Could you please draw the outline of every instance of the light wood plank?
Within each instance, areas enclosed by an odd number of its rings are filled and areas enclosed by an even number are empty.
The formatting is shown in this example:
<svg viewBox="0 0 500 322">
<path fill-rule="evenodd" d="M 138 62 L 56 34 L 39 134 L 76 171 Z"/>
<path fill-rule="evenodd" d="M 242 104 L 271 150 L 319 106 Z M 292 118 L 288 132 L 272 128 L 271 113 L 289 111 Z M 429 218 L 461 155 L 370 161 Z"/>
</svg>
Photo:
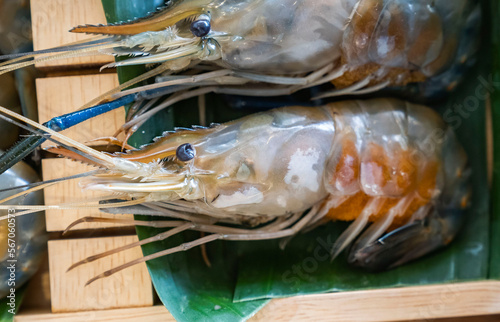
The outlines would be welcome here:
<svg viewBox="0 0 500 322">
<path fill-rule="evenodd" d="M 79 183 L 81 179 L 64 181 L 44 189 L 45 205 L 56 205 L 64 203 L 83 201 L 109 195 L 109 194 L 101 192 L 84 190 L 80 187 Z M 60 210 L 52 209 L 45 211 L 47 231 L 63 231 L 72 223 L 78 219 L 88 216 L 99 217 L 109 217 L 112 215 L 102 213 L 97 209 L 86 209 Z M 78 174 L 93 170 L 96 168 L 66 159 L 43 159 L 42 164 L 43 180 L 49 180 Z M 120 227 L 120 225 L 109 223 L 84 223 L 75 227 L 74 230 L 88 229 L 93 228 Z M 129 219 L 133 219 L 132 215 L 123 214 L 118 216 L 118 218 Z"/>
<path fill-rule="evenodd" d="M 102 74 L 96 75 L 57 77 L 38 79 L 36 83 L 40 123 L 45 122 L 56 116 L 76 111 L 83 105 L 103 93 L 116 87 L 119 83 L 116 74 Z M 120 126 L 124 123 L 125 117 L 125 112 L 123 107 L 91 119 L 80 124 L 74 127 L 61 132 L 63 134 L 80 142 L 84 143 L 97 138 L 113 135 Z M 53 145 L 53 143 L 48 142 L 43 146 Z"/>
<path fill-rule="evenodd" d="M 149 306 L 153 305 L 152 284 L 145 263 L 139 264 L 119 272 L 107 278 L 99 280 L 88 286 L 85 286 L 86 281 L 98 274 L 117 266 L 143 256 L 139 247 L 133 248 L 76 268 L 68 273 L 67 270 L 72 264 L 89 256 L 116 248 L 139 240 L 136 236 L 121 236 L 115 237 L 48 241 L 49 255 L 50 283 L 52 306 L 52 312 L 64 312 Z"/>
<path fill-rule="evenodd" d="M 102 93 L 117 86 L 118 82 L 116 74 L 95 75 L 46 78 L 37 80 L 37 88 L 40 122 L 45 122 L 54 117 L 77 110 L 80 106 Z M 83 143 L 96 138 L 112 135 L 122 124 L 125 118 L 124 108 L 120 108 L 82 123 L 61 133 L 71 138 Z M 78 184 L 79 180 L 72 180 L 47 188 L 45 195 L 45 203 L 52 205 L 77 201 L 104 195 L 96 192 L 83 192 Z M 48 231 L 62 231 L 75 220 L 87 216 L 102 216 L 98 210 L 80 209 L 82 210 L 46 210 L 47 226 Z M 64 160 L 43 160 L 43 171 L 44 179 L 48 180 L 77 174 L 94 169 L 81 164 Z M 117 227 L 113 224 L 93 223 L 79 225 L 77 229 L 112 227 Z M 46 147 L 54 144 L 47 141 L 43 146 Z"/>
<path fill-rule="evenodd" d="M 97 311 L 93 311 L 55 314 L 46 312 L 27 312 L 16 316 L 15 322 L 56 322 L 60 321 L 83 322 L 105 322 L 109 321 L 124 322 L 146 322 L 174 322 L 175 320 L 165 307 L 161 306 L 154 306 L 150 307 L 125 309 L 120 309 Z"/>
<path fill-rule="evenodd" d="M 483 281 L 477 282 L 385 289 L 306 296 L 274 300 L 254 317 L 253 321 L 395 321 L 422 320 L 451 317 L 486 315 L 500 313 L 500 281 Z"/>
<path fill-rule="evenodd" d="M 442 318 L 452 318 L 456 321 L 462 321 L 458 316 L 466 316 L 463 321 L 477 321 L 472 316 L 483 316 L 479 320 L 484 321 L 484 315 L 500 314 L 500 281 L 483 281 L 476 282 L 412 287 L 337 293 L 296 297 L 274 300 L 248 321 L 403 321 L 415 320 L 420 321 Z M 86 312 L 82 312 L 74 314 L 50 314 L 46 313 L 19 315 L 15 320 L 19 322 L 44 321 L 139 321 L 173 321 L 172 317 L 164 307 L 156 306 L 148 308 Z M 487 321 L 498 320 L 498 317 L 489 317 Z"/>
<path fill-rule="evenodd" d="M 59 46 L 89 38 L 96 37 L 91 35 L 70 33 L 69 30 L 77 25 L 106 23 L 105 15 L 102 7 L 101 0 L 31 0 L 33 39 L 35 50 L 41 50 Z M 36 64 L 36 66 L 42 68 L 62 66 L 66 68 L 79 68 L 90 65 L 99 66 L 114 61 L 113 56 L 103 55 L 91 57 L 80 57 Z"/>
</svg>

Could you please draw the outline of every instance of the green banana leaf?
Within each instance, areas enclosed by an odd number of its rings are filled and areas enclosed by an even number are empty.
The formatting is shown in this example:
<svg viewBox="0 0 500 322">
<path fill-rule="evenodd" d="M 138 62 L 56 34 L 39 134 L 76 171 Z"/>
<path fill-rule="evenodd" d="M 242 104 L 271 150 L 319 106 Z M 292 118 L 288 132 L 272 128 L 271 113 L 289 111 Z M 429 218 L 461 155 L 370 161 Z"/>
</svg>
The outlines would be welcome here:
<svg viewBox="0 0 500 322">
<path fill-rule="evenodd" d="M 342 257 L 330 264 L 325 248 L 346 228 L 346 223 L 333 223 L 292 239 L 283 252 L 276 241 L 248 242 L 215 242 L 206 247 L 212 265 L 208 268 L 201 256 L 199 248 L 154 260 L 147 263 L 155 288 L 161 300 L 177 320 L 191 321 L 196 319 L 226 321 L 246 320 L 267 303 L 269 298 L 326 292 L 465 281 L 485 279 L 489 276 L 500 278 L 500 257 L 489 246 L 491 237 L 493 242 L 499 242 L 500 228 L 499 217 L 490 219 L 486 166 L 485 123 L 485 100 L 479 100 L 473 111 L 464 116 L 461 109 L 457 112 L 457 106 L 475 97 L 475 89 L 490 77 L 487 71 L 488 54 L 484 53 L 481 65 L 467 76 L 468 82 L 460 87 L 453 98 L 447 103 L 435 107 L 449 117 L 458 115 L 459 123 L 455 129 L 469 156 L 472 170 L 472 206 L 468 212 L 463 231 L 450 246 L 415 262 L 387 272 L 370 273 L 349 267 Z M 150 142 L 152 137 L 172 128 L 174 122 L 176 126 L 187 126 L 198 123 L 198 114 L 196 100 L 190 100 L 172 108 L 148 123 L 147 129 L 133 137 L 132 143 L 138 145 Z M 158 1 L 130 0 L 102 0 L 109 22 L 129 20 L 153 10 Z M 221 122 L 240 116 L 241 112 L 230 111 L 216 96 L 207 96 L 208 122 Z M 161 242 L 143 246 L 143 253 L 147 255 L 200 237 L 199 233 L 190 232 Z M 120 82 L 125 81 L 144 71 L 144 67 L 130 67 L 125 69 L 119 68 Z M 160 230 L 138 227 L 137 232 L 141 239 L 157 234 Z M 490 228 L 495 230 L 496 234 L 490 234 Z"/>
</svg>

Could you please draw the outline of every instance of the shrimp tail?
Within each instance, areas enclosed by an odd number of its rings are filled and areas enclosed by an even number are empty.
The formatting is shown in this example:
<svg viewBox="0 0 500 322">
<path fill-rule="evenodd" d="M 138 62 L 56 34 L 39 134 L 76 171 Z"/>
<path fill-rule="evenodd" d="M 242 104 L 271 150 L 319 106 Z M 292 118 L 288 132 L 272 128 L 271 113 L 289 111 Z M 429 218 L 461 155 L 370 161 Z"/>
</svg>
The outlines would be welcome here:
<svg viewBox="0 0 500 322">
<path fill-rule="evenodd" d="M 416 221 L 401 227 L 383 236 L 376 241 L 365 247 L 351 252 L 348 261 L 355 266 L 359 266 L 372 271 L 380 271 L 396 267 L 420 257 L 446 245 L 451 242 L 461 226 L 464 217 L 463 210 L 451 209 L 444 209 L 440 210 L 434 209 L 430 215 L 424 219 Z"/>
</svg>

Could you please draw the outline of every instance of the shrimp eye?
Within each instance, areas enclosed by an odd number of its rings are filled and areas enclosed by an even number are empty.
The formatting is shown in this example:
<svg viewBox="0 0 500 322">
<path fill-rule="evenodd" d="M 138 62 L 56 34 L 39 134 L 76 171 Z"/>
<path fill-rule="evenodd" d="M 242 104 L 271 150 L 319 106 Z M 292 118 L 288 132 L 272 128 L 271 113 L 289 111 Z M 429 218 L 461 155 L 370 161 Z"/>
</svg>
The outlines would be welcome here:
<svg viewBox="0 0 500 322">
<path fill-rule="evenodd" d="M 180 161 L 185 162 L 192 160 L 195 156 L 196 152 L 194 148 L 191 144 L 187 143 L 179 146 L 176 151 L 176 156 Z"/>
<path fill-rule="evenodd" d="M 194 36 L 199 37 L 203 37 L 207 35 L 210 32 L 211 28 L 210 21 L 206 19 L 200 19 L 192 22 L 190 26 L 190 29 Z"/>
</svg>

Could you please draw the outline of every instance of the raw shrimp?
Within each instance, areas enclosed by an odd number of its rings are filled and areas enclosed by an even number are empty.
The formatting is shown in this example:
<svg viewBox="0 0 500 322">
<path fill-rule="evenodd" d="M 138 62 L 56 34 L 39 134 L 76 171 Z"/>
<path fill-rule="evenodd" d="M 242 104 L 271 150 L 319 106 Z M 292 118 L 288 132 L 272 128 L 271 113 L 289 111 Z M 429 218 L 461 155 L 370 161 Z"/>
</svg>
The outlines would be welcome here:
<svg viewBox="0 0 500 322">
<path fill-rule="evenodd" d="M 15 58 L 0 65 L 0 74 L 39 62 L 71 57 L 105 53 L 120 56 L 138 56 L 105 67 L 160 63 L 160 66 L 89 103 L 88 107 L 137 82 L 164 73 L 153 86 L 160 87 L 176 85 L 175 90 L 183 99 L 212 91 L 233 94 L 259 96 L 285 95 L 320 84 L 333 83 L 332 89 L 320 94 L 315 98 L 352 94 L 364 94 L 377 91 L 388 86 L 399 86 L 431 79 L 434 92 L 456 85 L 459 74 L 457 67 L 466 64 L 477 50 L 480 15 L 480 5 L 474 0 L 297 0 L 176 0 L 147 17 L 117 25 L 77 26 L 72 32 L 102 35 L 89 41 L 23 55 L 10 55 L 2 58 Z"/>
<path fill-rule="evenodd" d="M 426 107 L 391 99 L 333 103 L 315 108 L 297 106 L 275 109 L 209 128 L 198 127 L 169 133 L 143 148 L 112 155 L 99 152 L 2 108 L 1 112 L 28 123 L 37 128 L 37 133 L 58 142 L 51 152 L 101 168 L 82 175 L 81 185 L 86 189 L 107 192 L 110 197 L 103 197 L 99 204 L 94 201 L 61 205 L 33 206 L 18 206 L 0 205 L 0 209 L 19 209 L 18 215 L 49 208 L 66 209 L 95 207 L 110 213 L 132 213 L 167 217 L 171 220 L 151 222 L 123 220 L 115 218 L 83 218 L 69 227 L 88 221 L 104 221 L 174 228 L 156 236 L 119 249 L 125 249 L 168 237 L 185 230 L 194 230 L 208 233 L 203 238 L 138 259 L 97 276 L 91 282 L 138 263 L 217 240 L 262 240 L 289 237 L 331 220 L 353 221 L 331 249 L 333 259 L 350 244 L 349 262 L 370 269 L 385 269 L 405 263 L 449 243 L 458 231 L 469 196 L 467 159 L 451 128 L 446 126 L 437 113 Z M 113 253 L 107 252 L 76 263 L 75 267 Z M 55 182 L 48 182 L 31 189 L 36 190 Z"/>
</svg>

